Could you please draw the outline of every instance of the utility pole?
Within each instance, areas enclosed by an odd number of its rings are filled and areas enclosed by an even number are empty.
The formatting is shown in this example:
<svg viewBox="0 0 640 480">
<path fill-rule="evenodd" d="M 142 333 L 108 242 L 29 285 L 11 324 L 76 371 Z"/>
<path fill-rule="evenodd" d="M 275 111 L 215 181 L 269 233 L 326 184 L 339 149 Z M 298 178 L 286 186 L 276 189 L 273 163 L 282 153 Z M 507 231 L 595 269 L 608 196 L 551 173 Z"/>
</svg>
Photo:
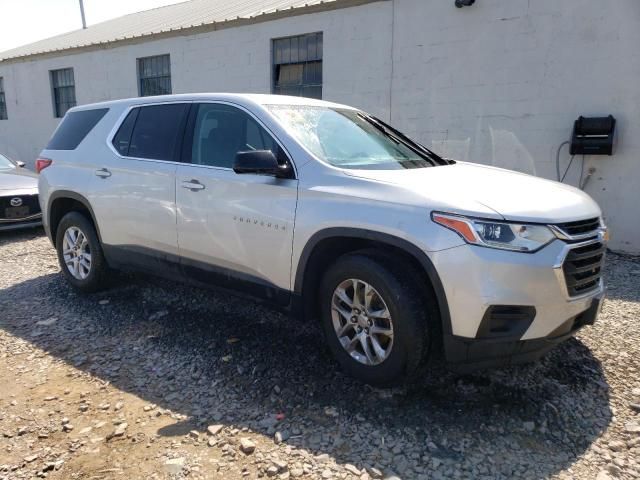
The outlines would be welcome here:
<svg viewBox="0 0 640 480">
<path fill-rule="evenodd" d="M 79 0 L 80 10 L 82 22 L 82 28 L 85 29 L 87 28 L 86 24 L 85 15 L 84 11 L 83 0 Z"/>
</svg>

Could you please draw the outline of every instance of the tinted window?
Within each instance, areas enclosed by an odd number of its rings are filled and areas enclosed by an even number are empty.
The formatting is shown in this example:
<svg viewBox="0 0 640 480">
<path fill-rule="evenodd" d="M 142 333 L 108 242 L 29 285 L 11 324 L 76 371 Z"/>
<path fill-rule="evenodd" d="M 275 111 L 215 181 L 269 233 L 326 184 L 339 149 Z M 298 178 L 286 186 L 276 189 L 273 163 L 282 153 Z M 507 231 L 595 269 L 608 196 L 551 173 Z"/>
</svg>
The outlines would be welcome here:
<svg viewBox="0 0 640 480">
<path fill-rule="evenodd" d="M 232 168 L 236 155 L 239 151 L 260 150 L 271 150 L 276 156 L 278 152 L 278 147 L 272 136 L 248 114 L 236 108 L 227 105 L 217 104 L 203 104 L 199 106 L 195 123 L 191 162 L 195 164 Z"/>
<path fill-rule="evenodd" d="M 53 150 L 74 150 L 86 136 L 103 117 L 109 109 L 105 108 L 103 109 L 96 109 L 73 112 L 66 115 L 46 147 L 46 149 Z"/>
<path fill-rule="evenodd" d="M 186 104 L 164 104 L 141 107 L 136 120 L 128 150 L 128 156 L 132 157 L 162 160 L 175 160 L 178 143 L 178 138 L 183 120 L 188 107 Z"/>
<path fill-rule="evenodd" d="M 131 110 L 122 124 L 117 133 L 114 137 L 112 143 L 115 148 L 121 155 L 126 156 L 128 155 L 129 147 L 132 133 L 140 108 L 136 108 Z"/>
</svg>

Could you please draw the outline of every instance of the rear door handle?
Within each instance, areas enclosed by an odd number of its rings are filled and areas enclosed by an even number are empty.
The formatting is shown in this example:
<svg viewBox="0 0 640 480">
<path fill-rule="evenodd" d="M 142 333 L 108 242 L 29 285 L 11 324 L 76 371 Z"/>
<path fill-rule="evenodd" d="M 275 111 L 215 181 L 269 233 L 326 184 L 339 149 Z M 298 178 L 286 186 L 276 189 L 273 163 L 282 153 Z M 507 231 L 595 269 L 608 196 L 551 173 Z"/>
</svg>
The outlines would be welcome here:
<svg viewBox="0 0 640 480">
<path fill-rule="evenodd" d="M 105 168 L 101 168 L 101 169 L 95 171 L 95 175 L 102 178 L 107 178 L 111 176 L 112 175 L 110 171 L 109 170 Z"/>
<path fill-rule="evenodd" d="M 206 187 L 197 180 L 193 179 L 189 181 L 183 181 L 182 183 L 182 187 L 193 191 L 202 190 Z"/>
</svg>

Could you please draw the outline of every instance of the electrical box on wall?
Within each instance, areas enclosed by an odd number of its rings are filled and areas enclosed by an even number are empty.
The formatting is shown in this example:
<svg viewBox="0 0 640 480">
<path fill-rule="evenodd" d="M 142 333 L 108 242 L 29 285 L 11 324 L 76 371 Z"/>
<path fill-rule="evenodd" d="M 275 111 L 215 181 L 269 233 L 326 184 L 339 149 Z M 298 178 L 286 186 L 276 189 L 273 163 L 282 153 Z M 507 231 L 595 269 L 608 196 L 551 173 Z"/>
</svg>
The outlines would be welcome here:
<svg viewBox="0 0 640 480">
<path fill-rule="evenodd" d="M 580 154 L 587 155 L 612 155 L 613 151 L 616 120 L 612 115 L 605 117 L 586 117 L 580 116 L 574 123 L 570 146 L 570 155 Z"/>
</svg>

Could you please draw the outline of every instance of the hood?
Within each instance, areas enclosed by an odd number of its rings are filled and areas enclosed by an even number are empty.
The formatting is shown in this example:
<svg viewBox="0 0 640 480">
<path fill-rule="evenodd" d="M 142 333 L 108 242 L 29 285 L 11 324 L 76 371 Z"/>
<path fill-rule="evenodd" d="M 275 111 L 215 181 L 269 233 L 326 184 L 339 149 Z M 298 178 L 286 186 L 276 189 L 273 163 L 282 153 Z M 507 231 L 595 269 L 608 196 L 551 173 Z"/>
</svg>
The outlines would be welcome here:
<svg viewBox="0 0 640 480">
<path fill-rule="evenodd" d="M 561 223 L 600 216 L 601 212 L 597 204 L 583 191 L 567 185 L 533 176 L 494 167 L 463 162 L 459 162 L 452 165 L 427 168 L 395 170 L 347 170 L 346 175 L 397 185 L 425 198 L 429 206 L 447 204 L 452 213 L 469 213 L 467 206 L 475 203 L 492 210 L 507 220 L 546 223 Z M 479 217 L 483 209 L 479 208 Z"/>
<path fill-rule="evenodd" d="M 21 169 L 17 169 L 13 170 L 0 170 L 0 191 L 9 190 L 18 190 L 37 189 L 38 185 L 37 175 L 27 170 Z"/>
</svg>

